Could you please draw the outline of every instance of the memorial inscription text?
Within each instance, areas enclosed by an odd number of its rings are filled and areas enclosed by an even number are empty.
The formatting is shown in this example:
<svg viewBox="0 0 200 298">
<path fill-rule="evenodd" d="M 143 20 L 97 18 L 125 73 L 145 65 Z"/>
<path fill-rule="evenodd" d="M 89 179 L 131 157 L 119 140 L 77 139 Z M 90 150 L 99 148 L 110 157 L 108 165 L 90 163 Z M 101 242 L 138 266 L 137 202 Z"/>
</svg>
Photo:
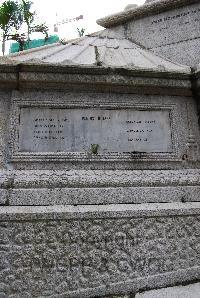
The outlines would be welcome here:
<svg viewBox="0 0 200 298">
<path fill-rule="evenodd" d="M 188 16 L 192 18 L 194 22 L 199 22 L 199 18 L 200 8 L 195 8 L 197 9 L 193 9 L 189 11 L 188 10 L 184 12 L 175 14 L 170 16 L 170 15 L 156 19 L 152 20 L 152 24 L 159 24 L 163 22 L 174 20 L 187 17 Z M 193 19 L 193 16 L 195 16 L 195 19 Z"/>
<path fill-rule="evenodd" d="M 133 152 L 168 152 L 172 151 L 170 122 L 170 112 L 167 110 L 157 110 L 153 111 L 126 109 L 121 110 L 113 109 L 108 110 L 100 109 L 73 109 L 41 108 L 21 108 L 19 132 L 19 150 L 23 152 L 89 152 L 93 144 L 98 145 L 99 153 L 118 152 L 122 153 Z"/>
</svg>

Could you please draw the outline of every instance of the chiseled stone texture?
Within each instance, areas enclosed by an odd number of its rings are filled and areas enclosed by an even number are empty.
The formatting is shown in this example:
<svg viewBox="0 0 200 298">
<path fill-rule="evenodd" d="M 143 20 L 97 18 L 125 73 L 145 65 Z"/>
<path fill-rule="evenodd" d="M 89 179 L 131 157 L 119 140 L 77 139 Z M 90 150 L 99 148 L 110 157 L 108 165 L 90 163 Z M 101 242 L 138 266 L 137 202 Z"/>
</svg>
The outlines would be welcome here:
<svg viewBox="0 0 200 298">
<path fill-rule="evenodd" d="M 92 204 L 110 204 L 160 202 L 164 203 L 169 202 L 186 202 L 199 201 L 200 193 L 200 170 L 196 169 L 184 169 L 182 170 L 158 170 L 160 171 L 140 170 L 131 171 L 113 170 L 95 170 L 47 171 L 9 171 L 3 175 L 0 180 L 2 188 L 9 190 L 7 194 L 7 202 L 11 205 L 45 205 Z"/>
<path fill-rule="evenodd" d="M 32 188 L 28 189 L 14 189 L 10 190 L 8 198 L 9 204 L 14 206 L 19 205 L 23 206 L 24 205 L 51 205 L 60 204 L 64 205 L 75 204 L 102 204 L 141 203 L 152 203 L 159 202 L 163 203 L 170 202 L 192 202 L 199 201 L 200 193 L 200 187 L 191 186 L 191 187 L 120 187 L 111 188 L 113 187 L 97 188 L 53 188 L 47 189 L 43 188 L 37 189 Z"/>
<path fill-rule="evenodd" d="M 141 42 L 145 47 L 150 48 L 181 42 L 187 40 L 191 40 L 199 37 L 199 21 L 198 23 L 200 3 L 194 3 L 196 4 L 189 5 L 174 9 L 168 10 L 158 14 L 152 15 L 147 16 L 138 20 L 134 20 L 129 23 L 129 29 L 128 34 L 132 37 L 138 42 Z M 145 34 L 143 37 L 141 33 Z"/>
<path fill-rule="evenodd" d="M 93 204 L 119 204 L 130 203 L 134 204 L 163 202 L 161 203 L 174 202 L 198 202 L 200 195 L 200 170 L 196 169 L 185 169 L 183 170 L 158 170 L 160 171 L 144 170 L 127 171 L 117 170 L 113 171 L 101 170 L 88 171 L 84 170 L 70 171 L 60 170 L 44 171 L 16 171 L 12 170 L 8 171 L 0 171 L 0 204 L 5 205 L 19 206 L 44 205 L 63 205 L 84 204 L 88 205 Z"/>
<path fill-rule="evenodd" d="M 174 169 L 186 167 L 194 168 L 199 166 L 199 134 L 197 124 L 198 120 L 195 101 L 193 97 L 175 96 L 145 95 L 118 94 L 71 92 L 52 92 L 48 91 L 44 92 L 38 91 L 37 92 L 29 91 L 20 92 L 16 91 L 12 97 L 13 106 L 12 106 L 10 142 L 11 146 L 11 161 L 13 161 L 16 169 L 40 169 L 45 170 L 52 169 L 57 170 L 63 169 L 67 170 L 76 169 L 146 169 Z M 123 107 L 137 110 L 138 109 L 152 111 L 156 110 L 163 111 L 170 110 L 172 139 L 172 151 L 168 152 L 143 152 L 138 156 L 137 154 L 112 152 L 107 154 L 89 155 L 87 151 L 73 152 L 37 152 L 21 152 L 19 145 L 19 137 L 20 133 L 19 129 L 20 109 L 21 105 L 28 107 L 41 107 L 41 105 L 58 108 L 73 108 L 75 107 L 93 109 L 103 106 L 108 106 L 112 109 L 117 109 Z M 61 150 L 62 148 L 52 148 Z"/>
<path fill-rule="evenodd" d="M 7 190 L 3 189 L 0 189 L 0 205 L 5 205 L 7 200 L 8 195 Z"/>
<path fill-rule="evenodd" d="M 200 296 L 200 283 L 195 283 L 197 284 L 194 284 L 186 286 L 180 286 L 162 289 L 160 290 L 155 290 L 144 292 L 146 293 L 138 294 L 134 297 L 137 298 L 199 298 Z"/>
<path fill-rule="evenodd" d="M 166 45 L 153 48 L 152 49 L 153 52 L 158 55 L 161 55 L 175 62 L 176 61 L 182 64 L 190 65 L 194 67 L 200 62 L 199 55 L 200 57 L 200 38 L 196 39 L 195 39 L 183 41 L 179 43 L 174 43 Z"/>
<path fill-rule="evenodd" d="M 187 65 L 194 66 L 199 63 L 199 57 L 200 53 L 199 46 L 200 41 L 199 28 L 200 3 L 188 3 L 191 5 L 186 4 L 181 7 L 174 8 L 174 2 L 170 1 L 172 5 L 163 4 L 169 7 L 166 11 L 156 11 L 152 14 L 150 8 L 148 14 L 146 8 L 143 13 L 139 13 L 143 8 L 138 6 L 138 17 L 136 12 L 132 19 L 132 20 L 123 21 L 124 25 L 116 25 L 113 30 L 120 34 L 130 38 L 141 45 L 145 46 L 148 49 L 152 50 L 156 54 L 168 58 L 172 61 Z M 158 1 L 150 1 L 148 4 L 156 5 Z M 120 24 L 121 16 L 119 12 L 118 20 Z M 112 20 L 112 16 L 107 18 L 108 22 Z M 117 17 L 115 17 L 116 21 Z"/>
<path fill-rule="evenodd" d="M 5 160 L 7 155 L 6 148 L 6 144 L 8 140 L 8 128 L 9 110 L 11 94 L 9 90 L 9 92 L 6 92 L 0 91 L 0 169 L 5 166 Z"/>
<path fill-rule="evenodd" d="M 132 214 L 119 209 L 118 217 L 116 212 L 107 213 L 105 205 L 104 214 L 98 213 L 98 207 L 92 215 L 83 206 L 83 210 L 72 208 L 71 215 L 66 215 L 64 211 L 60 213 L 44 207 L 39 209 L 29 208 L 18 208 L 4 207 L 4 211 L 1 211 L 0 234 L 0 289 L 1 297 L 15 298 L 28 297 L 89 297 L 109 295 L 123 295 L 137 292 L 141 289 L 170 285 L 178 281 L 190 280 L 200 276 L 200 257 L 199 253 L 200 233 L 200 222 L 199 209 L 189 211 L 186 206 L 181 212 L 181 206 L 177 206 L 177 211 L 166 210 L 165 214 L 159 215 L 159 206 L 155 207 L 155 211 L 146 210 L 147 216 L 141 215 L 143 211 L 138 209 L 138 218 L 136 209 Z M 74 216 L 72 210 L 79 211 Z M 37 214 L 34 210 L 41 210 Z M 156 212 L 158 216 L 152 217 Z M 15 214 L 10 214 L 15 210 Z"/>
<path fill-rule="evenodd" d="M 50 171 L 46 170 L 40 171 L 16 171 L 12 170 L 6 171 L 0 171 L 0 205 L 10 205 L 14 206 L 19 205 L 24 206 L 37 205 L 63 205 L 84 204 L 88 205 L 93 204 L 125 204 L 149 203 L 186 202 L 198 202 L 200 195 L 200 169 L 183 169 L 181 170 L 161 170 L 157 171 L 147 170 L 121 171 L 123 170 L 89 170 L 66 171 L 64 170 L 56 171 L 54 170 Z"/>
</svg>

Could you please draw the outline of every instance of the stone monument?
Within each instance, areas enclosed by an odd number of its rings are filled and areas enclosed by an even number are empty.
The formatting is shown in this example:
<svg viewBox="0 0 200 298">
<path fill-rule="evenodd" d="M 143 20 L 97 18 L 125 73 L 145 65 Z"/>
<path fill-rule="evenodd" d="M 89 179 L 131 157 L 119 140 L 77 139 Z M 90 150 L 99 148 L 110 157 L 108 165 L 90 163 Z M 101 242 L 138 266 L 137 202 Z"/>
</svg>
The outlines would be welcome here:
<svg viewBox="0 0 200 298">
<path fill-rule="evenodd" d="M 145 5 L 138 7 L 139 8 L 126 11 L 106 17 L 97 21 L 98 24 L 106 28 L 111 28 L 129 38 L 148 49 L 152 50 L 155 53 L 170 59 L 175 62 L 177 62 L 195 67 L 200 61 L 200 24 L 199 20 L 200 16 L 200 4 L 199 0 L 155 0 L 151 1 L 146 1 Z"/>
<path fill-rule="evenodd" d="M 193 68 L 157 55 L 125 35 L 118 25 L 65 44 L 59 43 L 23 52 L 0 59 L 0 258 L 0 297 L 100 297 L 112 295 L 132 295 L 140 291 L 193 282 L 200 278 L 200 257 L 199 252 L 200 232 L 200 146 L 198 118 L 199 78 L 199 67 Z M 122 12 L 123 22 L 134 22 L 133 11 L 151 10 L 153 3 Z"/>
</svg>

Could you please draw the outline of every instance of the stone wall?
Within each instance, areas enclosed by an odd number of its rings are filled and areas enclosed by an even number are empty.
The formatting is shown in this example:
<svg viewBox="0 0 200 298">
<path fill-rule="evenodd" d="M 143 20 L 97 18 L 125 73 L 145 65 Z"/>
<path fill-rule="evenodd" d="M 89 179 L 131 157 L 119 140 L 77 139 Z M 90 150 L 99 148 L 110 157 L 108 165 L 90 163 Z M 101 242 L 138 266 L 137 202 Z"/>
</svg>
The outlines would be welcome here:
<svg viewBox="0 0 200 298">
<path fill-rule="evenodd" d="M 150 9 L 148 4 L 137 8 L 137 10 L 132 12 L 132 21 L 131 18 L 131 12 L 119 13 L 119 15 L 114 15 L 98 21 L 98 23 L 106 27 L 111 27 L 117 33 L 124 35 L 139 44 L 161 56 L 165 57 L 175 62 L 192 66 L 199 64 L 200 60 L 199 58 L 200 54 L 200 21 L 199 23 L 200 15 L 200 4 L 195 1 L 191 1 L 193 3 L 188 3 L 189 1 L 182 1 L 186 3 L 181 6 L 173 3 L 175 1 L 170 1 L 169 5 L 165 0 L 162 7 L 162 1 L 152 1 Z M 120 21 L 124 24 L 119 25 Z"/>
<path fill-rule="evenodd" d="M 28 297 L 95 297 L 106 295 L 119 295 L 137 292 L 141 289 L 147 289 L 180 283 L 200 277 L 200 260 L 199 256 L 200 228 L 200 203 L 191 204 L 166 204 L 154 206 L 147 205 L 100 207 L 63 207 L 55 206 L 51 208 L 37 207 L 5 207 L 1 210 L 0 229 L 0 289 L 1 297 L 15 298 Z"/>
<path fill-rule="evenodd" d="M 15 91 L 12 96 L 12 110 L 10 131 L 11 159 L 16 169 L 42 170 L 79 169 L 105 169 L 109 170 L 116 169 L 177 169 L 198 167 L 199 155 L 199 145 L 197 120 L 197 112 L 195 99 L 190 96 L 185 96 L 149 95 L 105 93 L 96 92 L 69 92 L 29 91 L 19 92 Z M 133 143 L 123 150 L 119 151 L 121 145 L 117 137 L 115 144 L 116 148 L 104 153 L 106 154 L 91 155 L 88 148 L 80 148 L 72 153 L 64 142 L 62 146 L 55 143 L 53 150 L 50 146 L 47 152 L 42 152 L 38 146 L 34 149 L 35 139 L 29 142 L 28 146 L 34 146 L 28 150 L 21 150 L 20 145 L 20 136 L 23 136 L 24 140 L 31 139 L 34 135 L 34 125 L 35 114 L 31 114 L 34 111 L 41 111 L 39 115 L 48 115 L 47 120 L 54 117 L 49 117 L 50 110 L 52 115 L 57 115 L 59 110 L 67 114 L 69 110 L 77 112 L 80 118 L 80 111 L 90 111 L 88 115 L 93 116 L 98 112 L 107 110 L 107 114 L 111 110 L 119 111 L 134 110 L 139 111 L 140 114 L 146 112 L 145 116 L 147 121 L 152 114 L 158 123 L 157 116 L 152 113 L 167 113 L 170 126 L 163 121 L 166 136 L 171 140 L 171 148 L 163 151 L 156 149 L 160 152 L 155 152 L 149 148 L 152 143 L 148 143 L 145 148 L 140 149 L 141 154 L 131 154 L 131 149 L 136 152 Z M 22 113 L 25 107 L 29 111 L 30 126 L 23 125 Z M 104 134 L 108 137 L 109 130 L 104 129 Z M 125 128 L 125 138 L 128 139 L 128 134 Z M 69 138 L 73 140 L 74 138 L 70 132 Z M 103 142 L 103 136 L 98 140 Z M 46 141 L 40 140 L 40 144 Z M 118 121 L 114 120 L 117 126 Z M 156 145 L 158 148 L 158 139 Z"/>
<path fill-rule="evenodd" d="M 8 137 L 9 125 L 10 112 L 11 102 L 11 92 L 5 92 L 1 91 L 0 94 L 0 168 L 1 170 L 4 166 L 5 167 L 6 158 L 8 153 L 8 147 L 9 135 Z"/>
<path fill-rule="evenodd" d="M 50 297 L 99 297 L 107 295 L 125 295 L 129 296 L 141 291 L 194 281 L 200 277 L 199 235 L 200 227 L 200 212 L 199 195 L 200 191 L 199 134 L 196 102 L 193 97 L 189 73 L 160 73 L 161 78 L 155 73 L 146 75 L 144 90 L 144 79 L 130 76 L 117 78 L 113 73 L 110 78 L 77 74 L 76 81 L 65 74 L 61 66 L 56 71 L 48 65 L 50 73 L 44 71 L 43 65 L 35 66 L 31 69 L 28 64 L 23 66 L 27 72 L 20 73 L 10 101 L 10 93 L 1 92 L 1 111 L 0 142 L 2 151 L 0 177 L 0 204 L 5 206 L 0 207 L 0 296 L 5 298 Z M 31 111 L 40 109 L 49 113 L 43 121 L 52 122 L 52 111 L 63 110 L 98 110 L 106 108 L 116 110 L 137 110 L 139 115 L 144 115 L 145 110 L 151 114 L 157 111 L 168 111 L 167 125 L 160 120 L 158 124 L 162 124 L 170 139 L 171 144 L 167 152 L 114 152 L 109 152 L 106 156 L 80 151 L 72 152 L 59 150 L 52 152 L 41 152 L 40 148 L 33 151 L 34 141 L 29 151 L 19 146 L 20 135 L 24 130 L 28 137 L 33 136 L 37 117 L 33 117 Z M 22 112 L 25 108 L 30 110 L 30 120 L 24 129 Z M 50 124 L 46 123 L 41 125 L 40 133 L 45 137 L 44 127 Z M 102 90 L 105 84 L 106 79 L 110 79 L 106 90 Z M 32 71 L 35 67 L 40 69 L 39 75 Z M 79 82 L 80 78 L 87 80 L 80 86 Z M 54 124 L 57 128 L 59 118 Z M 117 87 L 112 84 L 116 79 Z M 58 81 L 54 81 L 59 72 Z M 102 88 L 95 90 L 98 84 Z M 142 130 L 150 128 L 143 126 Z M 71 82 L 75 85 L 72 89 Z M 131 83 L 133 88 L 128 88 Z"/>
</svg>

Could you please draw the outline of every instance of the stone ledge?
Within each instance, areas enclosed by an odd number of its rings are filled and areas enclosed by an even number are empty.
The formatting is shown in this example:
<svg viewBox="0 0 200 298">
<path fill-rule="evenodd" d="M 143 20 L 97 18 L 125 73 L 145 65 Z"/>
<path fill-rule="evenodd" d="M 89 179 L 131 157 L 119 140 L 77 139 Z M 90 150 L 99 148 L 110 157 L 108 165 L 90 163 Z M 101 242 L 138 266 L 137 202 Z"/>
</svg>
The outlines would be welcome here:
<svg viewBox="0 0 200 298">
<path fill-rule="evenodd" d="M 192 202 L 190 203 L 157 203 L 135 204 L 123 204 L 101 205 L 80 205 L 76 206 L 72 205 L 64 206 L 65 205 L 43 206 L 5 206 L 0 209 L 0 221 L 11 220 L 28 220 L 47 219 L 56 220 L 79 219 L 90 219 L 117 218 L 125 218 L 152 217 L 161 216 L 168 217 L 166 216 L 196 215 L 200 215 L 200 202 Z"/>
<path fill-rule="evenodd" d="M 190 170 L 183 170 L 135 170 L 131 171 L 127 170 L 71 170 L 67 171 L 61 170 L 54 171 L 48 170 L 0 171 L 0 189 L 1 197 L 0 204 L 3 205 L 40 205 L 81 205 L 86 204 L 90 205 L 99 204 L 132 204 L 148 203 L 189 202 L 198 202 L 200 197 L 200 170 L 196 169 Z"/>
<path fill-rule="evenodd" d="M 114 91 L 121 93 L 129 93 L 145 94 L 143 93 L 152 94 L 164 94 L 175 95 L 190 96 L 192 95 L 191 88 L 192 88 L 190 80 L 187 78 L 179 78 L 179 72 L 176 73 L 177 79 L 162 78 L 159 74 L 155 78 L 152 74 L 152 77 L 146 77 L 145 74 L 140 76 L 135 76 L 117 75 L 119 74 L 111 75 L 95 75 L 91 76 L 82 74 L 82 75 L 71 74 L 49 73 L 40 73 L 22 72 L 19 76 L 19 87 L 22 89 L 39 89 L 46 90 L 50 89 L 57 90 L 81 90 L 105 92 Z M 146 88 L 141 91 L 141 87 Z"/>
<path fill-rule="evenodd" d="M 24 206 L 57 205 L 80 205 L 87 204 L 85 205 L 98 204 L 130 204 L 153 203 L 182 202 L 191 202 L 200 201 L 200 186 L 191 186 L 181 187 L 177 186 L 177 187 L 116 187 L 103 187 L 95 188 L 91 187 L 87 188 L 83 187 L 77 188 L 45 188 L 15 189 L 10 190 L 7 202 L 8 202 L 10 206 Z"/>
<path fill-rule="evenodd" d="M 45 188 L 86 188 L 111 187 L 139 187 L 146 187 L 187 186 L 200 186 L 200 170 L 198 169 L 163 170 L 157 170 L 152 170 L 67 170 L 22 170 L 0 171 L 0 187 L 5 188 L 11 187 L 16 189 Z"/>
<path fill-rule="evenodd" d="M 0 65 L 0 77 L 1 89 L 10 88 L 23 90 L 23 89 L 46 90 L 50 89 L 57 90 L 81 90 L 105 92 L 115 91 L 118 93 L 136 93 L 140 94 L 145 92 L 148 94 L 163 94 L 189 96 L 192 96 L 192 87 L 190 79 L 191 73 L 190 67 L 186 67 L 183 71 L 157 71 L 149 69 L 138 69 L 140 68 L 131 69 L 120 67 L 116 68 L 106 67 L 87 67 L 77 66 L 79 67 L 45 64 L 22 64 L 18 64 L 18 68 L 10 69 L 10 72 L 6 72 L 5 65 Z"/>
</svg>

